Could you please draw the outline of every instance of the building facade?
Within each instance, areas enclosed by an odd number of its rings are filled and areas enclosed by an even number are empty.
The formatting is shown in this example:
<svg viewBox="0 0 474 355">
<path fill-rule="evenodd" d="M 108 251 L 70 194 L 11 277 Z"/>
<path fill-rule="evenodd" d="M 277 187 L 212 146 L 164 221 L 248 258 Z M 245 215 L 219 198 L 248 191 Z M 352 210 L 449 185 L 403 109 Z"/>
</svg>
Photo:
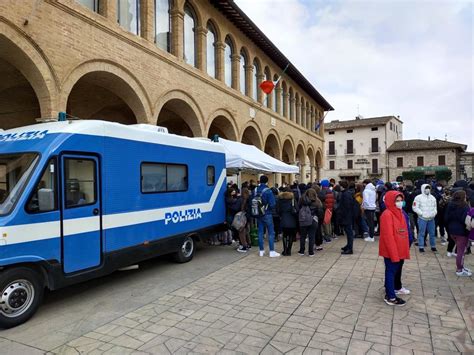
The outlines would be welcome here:
<svg viewBox="0 0 474 355">
<path fill-rule="evenodd" d="M 396 140 L 402 139 L 402 129 L 403 123 L 398 117 L 392 116 L 386 116 L 384 117 L 364 118 L 358 117 L 353 120 L 344 121 L 334 120 L 326 124 L 324 128 L 325 132 L 325 151 L 326 157 L 322 174 L 324 178 L 333 178 L 337 180 L 344 179 L 351 181 L 356 181 L 368 178 L 379 178 L 384 180 L 388 180 L 388 162 L 386 152 L 387 148 Z"/>
<path fill-rule="evenodd" d="M 460 162 L 460 168 L 461 178 L 464 179 L 469 180 L 473 180 L 474 178 L 474 152 L 463 152 L 465 153 L 461 153 Z"/>
<path fill-rule="evenodd" d="M 452 182 L 465 177 L 461 175 L 461 156 L 468 146 L 460 144 L 441 140 L 417 140 L 407 140 L 395 142 L 387 149 L 390 169 L 389 174 L 390 180 L 393 181 L 405 171 L 411 171 L 416 170 L 424 172 L 426 178 L 434 178 L 436 170 L 445 169 L 450 169 L 452 172 Z"/>
<path fill-rule="evenodd" d="M 334 109 L 242 11 L 230 0 L 46 0 L 19 1 L 0 1 L 0 72 L 2 76 L 0 87 L 0 128 L 6 129 L 35 123 L 35 118 L 56 117 L 59 111 L 84 119 L 103 119 L 127 124 L 144 123 L 167 127 L 171 133 L 200 137 L 222 137 L 254 145 L 276 158 L 291 164 L 299 163 L 302 172 L 309 170 L 311 179 L 318 178 L 323 156 L 324 128 L 315 129 L 325 112 Z M 275 80 L 288 63 L 288 70 L 271 94 L 267 96 L 258 88 L 262 80 Z M 276 177 L 288 180 L 295 176 Z"/>
</svg>

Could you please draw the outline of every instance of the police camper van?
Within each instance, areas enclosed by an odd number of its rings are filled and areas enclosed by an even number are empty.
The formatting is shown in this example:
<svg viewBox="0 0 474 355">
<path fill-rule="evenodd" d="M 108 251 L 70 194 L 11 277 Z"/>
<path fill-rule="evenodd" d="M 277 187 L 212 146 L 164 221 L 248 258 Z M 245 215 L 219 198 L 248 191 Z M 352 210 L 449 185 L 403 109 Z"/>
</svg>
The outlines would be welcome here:
<svg viewBox="0 0 474 355">
<path fill-rule="evenodd" d="M 224 191 L 226 174 L 224 149 L 215 143 L 158 132 L 159 127 L 141 124 L 129 126 L 103 121 L 79 120 L 75 121 L 49 122 L 0 132 L 0 327 L 7 328 L 23 323 L 32 316 L 39 306 L 45 288 L 55 289 L 110 273 L 119 268 L 159 255 L 173 253 L 177 262 L 187 262 L 193 258 L 196 239 L 221 229 L 225 221 Z"/>
</svg>

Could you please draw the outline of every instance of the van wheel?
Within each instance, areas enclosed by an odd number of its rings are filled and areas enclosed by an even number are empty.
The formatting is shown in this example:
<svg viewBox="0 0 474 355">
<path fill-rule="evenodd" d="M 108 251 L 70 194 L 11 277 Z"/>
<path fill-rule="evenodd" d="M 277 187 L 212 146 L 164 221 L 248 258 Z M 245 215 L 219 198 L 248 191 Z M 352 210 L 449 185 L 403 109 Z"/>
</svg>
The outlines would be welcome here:
<svg viewBox="0 0 474 355">
<path fill-rule="evenodd" d="M 8 269 L 0 274 L 0 327 L 5 328 L 10 328 L 26 322 L 37 310 L 42 300 L 44 292 L 44 285 L 41 276 L 36 272 L 31 269 L 23 267 Z"/>
<path fill-rule="evenodd" d="M 191 237 L 187 236 L 183 240 L 182 244 L 179 250 L 174 254 L 174 258 L 176 262 L 182 263 L 189 262 L 193 257 L 195 249 L 195 245 L 194 241 Z"/>
</svg>

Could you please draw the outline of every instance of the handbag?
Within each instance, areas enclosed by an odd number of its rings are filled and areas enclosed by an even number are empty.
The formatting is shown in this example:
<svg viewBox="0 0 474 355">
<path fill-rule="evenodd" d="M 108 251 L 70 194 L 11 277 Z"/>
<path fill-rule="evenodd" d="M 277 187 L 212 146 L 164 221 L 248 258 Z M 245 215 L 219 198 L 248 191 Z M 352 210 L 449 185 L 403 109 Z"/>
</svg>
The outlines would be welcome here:
<svg viewBox="0 0 474 355">
<path fill-rule="evenodd" d="M 327 208 L 324 215 L 323 224 L 326 225 L 327 225 L 331 223 L 332 215 L 332 210 L 328 208 Z"/>
</svg>

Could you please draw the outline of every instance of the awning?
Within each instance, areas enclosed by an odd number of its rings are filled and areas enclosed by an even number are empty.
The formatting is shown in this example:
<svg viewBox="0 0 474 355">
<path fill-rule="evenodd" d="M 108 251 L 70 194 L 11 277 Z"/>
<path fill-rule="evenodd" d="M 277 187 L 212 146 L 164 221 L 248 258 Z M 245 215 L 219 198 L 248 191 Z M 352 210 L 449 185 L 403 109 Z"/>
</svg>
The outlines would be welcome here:
<svg viewBox="0 0 474 355">
<path fill-rule="evenodd" d="M 257 173 L 276 173 L 299 174 L 299 168 L 293 165 L 289 165 L 274 158 L 260 150 L 254 146 L 219 138 L 219 142 L 215 144 L 220 144 L 224 147 L 226 156 L 226 168 L 228 169 L 242 171 L 251 171 Z"/>
</svg>

